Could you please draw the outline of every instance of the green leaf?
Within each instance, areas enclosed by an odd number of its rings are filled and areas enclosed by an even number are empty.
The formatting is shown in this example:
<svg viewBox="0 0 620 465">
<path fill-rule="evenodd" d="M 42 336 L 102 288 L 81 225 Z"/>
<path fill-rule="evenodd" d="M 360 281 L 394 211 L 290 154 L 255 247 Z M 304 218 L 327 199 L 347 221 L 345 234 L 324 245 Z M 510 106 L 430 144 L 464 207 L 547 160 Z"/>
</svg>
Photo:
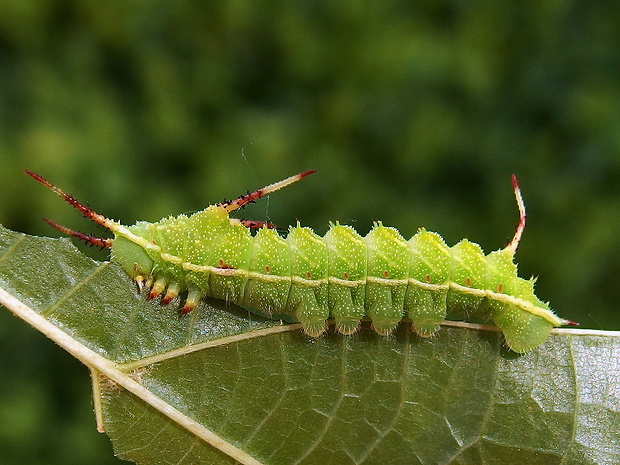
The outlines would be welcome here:
<svg viewBox="0 0 620 465">
<path fill-rule="evenodd" d="M 111 437 L 117 456 L 142 464 L 169 463 L 327 464 L 419 464 L 585 464 L 620 463 L 620 337 L 612 332 L 557 330 L 540 348 L 521 356 L 503 348 L 500 334 L 469 323 L 443 328 L 436 337 L 421 340 L 403 323 L 393 337 L 384 338 L 365 328 L 351 338 L 333 334 L 314 340 L 304 337 L 298 326 L 267 320 L 236 307 L 209 301 L 187 317 L 179 318 L 175 311 L 178 302 L 162 307 L 139 296 L 130 279 L 114 264 L 96 262 L 79 253 L 68 240 L 31 237 L 0 228 L 0 303 L 65 348 L 91 369 L 97 425 Z"/>
</svg>

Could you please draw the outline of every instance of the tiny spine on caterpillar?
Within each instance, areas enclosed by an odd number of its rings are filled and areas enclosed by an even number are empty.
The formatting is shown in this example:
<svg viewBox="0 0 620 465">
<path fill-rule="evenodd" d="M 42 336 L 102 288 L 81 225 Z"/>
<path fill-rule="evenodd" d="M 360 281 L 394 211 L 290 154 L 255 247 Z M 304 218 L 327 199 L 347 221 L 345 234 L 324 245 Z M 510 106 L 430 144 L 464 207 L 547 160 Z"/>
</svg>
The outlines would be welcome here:
<svg viewBox="0 0 620 465">
<path fill-rule="evenodd" d="M 289 314 L 295 317 L 309 336 L 318 337 L 326 331 L 328 318 L 334 318 L 336 330 L 343 334 L 356 333 L 363 318 L 370 317 L 375 332 L 388 336 L 404 317 L 411 320 L 413 330 L 423 338 L 436 334 L 448 313 L 492 321 L 503 332 L 508 348 L 522 354 L 540 345 L 548 336 L 553 327 L 577 324 L 554 315 L 548 304 L 534 296 L 534 279 L 519 278 L 513 258 L 525 226 L 526 214 L 516 177 L 512 174 L 512 183 L 520 215 L 515 234 L 506 247 L 485 255 L 479 245 L 464 239 L 451 247 L 447 246 L 440 235 L 422 228 L 407 242 L 396 229 L 377 222 L 364 238 L 350 226 L 333 223 L 322 238 L 307 227 L 291 226 L 285 238 L 270 223 L 229 218 L 230 213 L 264 196 L 298 181 L 315 172 L 308 170 L 232 200 L 212 205 L 192 215 L 170 216 L 155 223 L 139 222 L 132 226 L 124 226 L 97 213 L 39 175 L 26 170 L 27 174 L 61 197 L 88 218 L 112 232 L 114 238 L 99 238 L 76 231 L 44 218 L 50 225 L 63 233 L 99 247 L 111 249 L 111 260 L 120 264 L 141 290 L 147 287 L 149 300 L 161 296 L 161 304 L 168 304 L 183 291 L 187 292 L 180 313 L 185 315 L 195 309 L 204 297 L 219 299 L 270 314 Z"/>
</svg>

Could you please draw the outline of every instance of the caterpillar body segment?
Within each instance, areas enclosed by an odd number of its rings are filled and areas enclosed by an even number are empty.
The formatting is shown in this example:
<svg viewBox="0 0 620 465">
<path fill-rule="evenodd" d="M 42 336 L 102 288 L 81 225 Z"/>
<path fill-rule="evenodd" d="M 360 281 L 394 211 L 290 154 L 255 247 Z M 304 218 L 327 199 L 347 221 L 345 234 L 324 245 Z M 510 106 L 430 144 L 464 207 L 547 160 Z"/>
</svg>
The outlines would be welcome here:
<svg viewBox="0 0 620 465">
<path fill-rule="evenodd" d="M 185 291 L 186 296 L 180 313 L 190 313 L 205 296 L 256 309 L 268 314 L 290 314 L 300 322 L 308 336 L 318 337 L 327 329 L 327 318 L 334 318 L 336 331 L 350 335 L 358 330 L 362 318 L 369 317 L 376 332 L 388 336 L 404 317 L 411 319 L 413 328 L 420 336 L 427 337 L 437 332 L 446 316 L 455 314 L 494 322 L 504 333 L 508 347 L 517 352 L 527 352 L 544 341 L 553 327 L 573 323 L 558 317 L 534 295 L 534 281 L 519 278 L 513 258 L 525 224 L 525 211 L 515 177 L 513 183 L 521 219 L 513 240 L 505 248 L 485 255 L 478 244 L 464 240 L 449 248 L 438 234 L 421 229 L 407 241 L 396 229 L 376 223 L 364 238 L 351 227 L 334 222 L 323 237 L 298 224 L 290 227 L 285 238 L 267 223 L 231 219 L 228 213 L 267 194 L 293 183 L 314 172 L 310 170 L 227 202 L 213 205 L 190 216 L 167 217 L 155 223 L 139 222 L 132 226 L 123 226 L 96 213 L 34 173 L 27 173 L 63 198 L 88 217 L 112 231 L 114 239 L 93 238 L 52 223 L 60 231 L 91 243 L 111 248 L 111 260 L 119 263 L 140 287 L 149 289 L 149 299 L 160 297 L 162 304 L 166 304 Z"/>
</svg>

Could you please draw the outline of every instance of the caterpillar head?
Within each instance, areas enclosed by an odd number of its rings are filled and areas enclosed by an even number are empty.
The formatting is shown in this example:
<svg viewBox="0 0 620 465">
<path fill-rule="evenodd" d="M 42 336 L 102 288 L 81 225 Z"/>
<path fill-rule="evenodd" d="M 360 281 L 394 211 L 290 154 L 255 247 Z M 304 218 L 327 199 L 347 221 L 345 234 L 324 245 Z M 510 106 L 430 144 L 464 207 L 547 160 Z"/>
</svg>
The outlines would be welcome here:
<svg viewBox="0 0 620 465">
<path fill-rule="evenodd" d="M 144 247 L 124 235 L 118 234 L 113 240 L 111 248 L 111 256 L 112 260 L 120 264 L 131 278 L 141 283 L 140 277 L 150 275 L 154 263 L 152 258 Z M 126 229 L 130 231 L 137 237 L 145 237 L 148 232 L 150 223 L 140 222 L 133 226 Z"/>
</svg>

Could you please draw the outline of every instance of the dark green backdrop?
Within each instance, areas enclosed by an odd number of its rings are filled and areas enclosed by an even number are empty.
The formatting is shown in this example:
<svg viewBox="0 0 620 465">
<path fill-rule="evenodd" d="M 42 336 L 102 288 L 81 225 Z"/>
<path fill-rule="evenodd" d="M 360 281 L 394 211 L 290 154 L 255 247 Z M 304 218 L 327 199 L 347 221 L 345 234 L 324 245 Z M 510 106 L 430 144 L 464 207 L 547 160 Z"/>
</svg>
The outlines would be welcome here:
<svg viewBox="0 0 620 465">
<path fill-rule="evenodd" d="M 29 2 L 10 0 L 0 5 L 0 224 L 33 234 L 55 234 L 39 218 L 44 215 L 81 230 L 95 230 L 66 205 L 22 174 L 24 167 L 41 173 L 107 215 L 129 223 L 195 210 L 312 167 L 319 173 L 243 212 L 246 218 L 269 219 L 284 226 L 298 219 L 323 234 L 330 219 L 352 224 L 363 234 L 377 218 L 410 237 L 420 225 L 441 233 L 450 245 L 467 236 L 489 251 L 503 246 L 512 235 L 518 217 L 510 185 L 510 173 L 518 174 L 528 210 L 528 224 L 517 258 L 522 276 L 540 275 L 537 291 L 561 316 L 579 321 L 585 328 L 620 329 L 620 314 L 613 303 L 619 298 L 620 208 L 620 2 L 502 1 L 305 0 L 291 1 L 63 1 Z M 87 370 L 3 310 L 0 314 L 0 447 L 3 464 L 115 464 L 107 438 L 94 432 Z"/>
</svg>

